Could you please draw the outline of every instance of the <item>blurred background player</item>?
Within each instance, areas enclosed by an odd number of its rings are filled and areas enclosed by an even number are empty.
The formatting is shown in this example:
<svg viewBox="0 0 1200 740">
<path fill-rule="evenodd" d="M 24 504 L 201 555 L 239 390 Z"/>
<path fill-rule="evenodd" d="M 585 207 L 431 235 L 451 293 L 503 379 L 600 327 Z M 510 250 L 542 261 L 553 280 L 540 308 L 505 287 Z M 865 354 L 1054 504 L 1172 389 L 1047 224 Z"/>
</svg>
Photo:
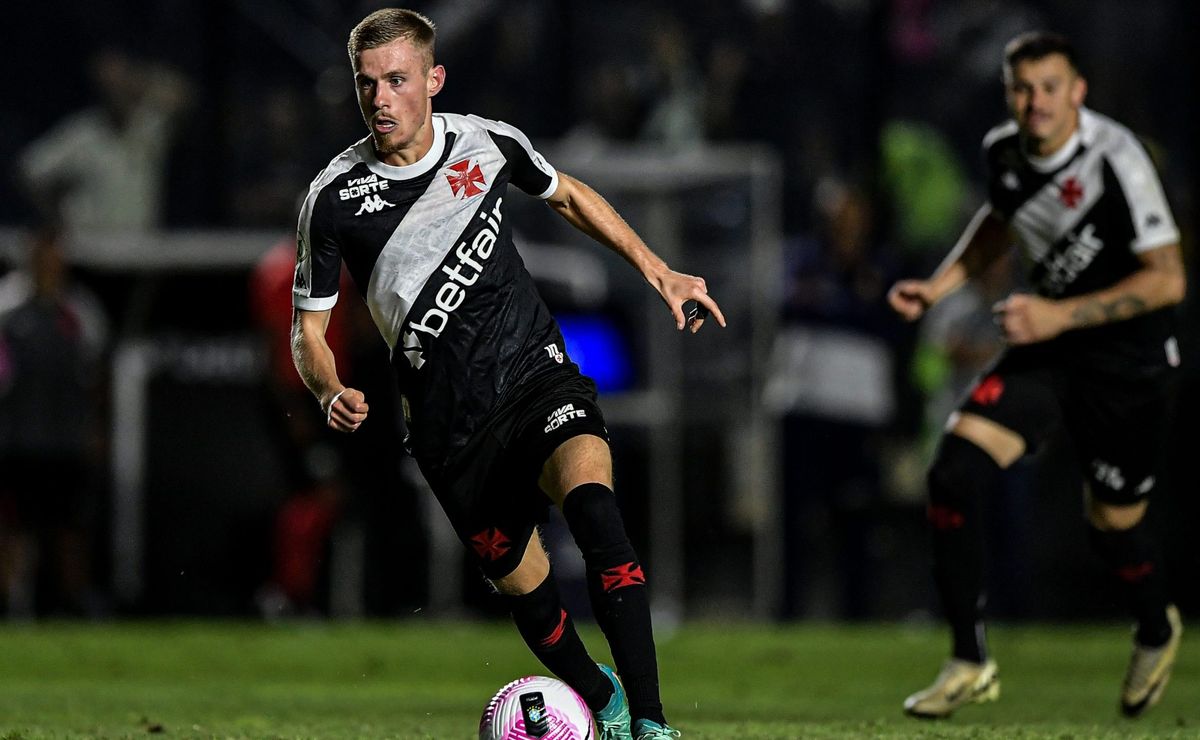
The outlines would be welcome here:
<svg viewBox="0 0 1200 740">
<path fill-rule="evenodd" d="M 0 280 L 0 589 L 10 618 L 28 618 L 41 614 L 98 616 L 103 607 L 92 585 L 89 536 L 99 484 L 97 473 L 102 455 L 99 417 L 104 349 L 108 331 L 107 318 L 93 294 L 71 280 L 57 229 L 42 229 L 30 238 L 28 269 L 10 273 Z"/>
<path fill-rule="evenodd" d="M 145 231 L 161 226 L 164 216 L 168 153 L 182 114 L 189 106 L 188 82 L 172 68 L 138 59 L 119 47 L 102 48 L 89 61 L 88 69 L 97 102 L 65 118 L 21 152 L 17 172 L 44 219 L 60 223 L 70 233 Z"/>
<path fill-rule="evenodd" d="M 765 390 L 768 403 L 782 414 L 781 454 L 783 475 L 784 588 L 780 615 L 786 619 L 809 618 L 866 619 L 872 612 L 878 574 L 872 547 L 877 513 L 883 493 L 880 449 L 898 403 L 892 362 L 900 331 L 883 297 L 896 274 L 879 242 L 872 204 L 861 188 L 829 178 L 817 187 L 818 235 L 786 243 L 787 270 L 781 326 L 775 338 L 770 377 Z"/>
<path fill-rule="evenodd" d="M 293 356 L 298 370 L 335 430 L 355 432 L 367 418 L 368 406 L 361 390 L 344 386 L 324 336 L 335 303 L 343 259 L 393 355 L 413 454 L 460 538 L 508 604 L 521 635 L 539 660 L 582 695 L 596 716 L 600 737 L 646 740 L 678 736 L 663 716 L 644 571 L 627 537 L 612 487 L 612 459 L 594 385 L 565 354 L 562 336 L 515 250 L 504 200 L 509 183 L 544 200 L 567 221 L 627 259 L 662 296 L 679 329 L 699 330 L 704 319 L 685 320 L 683 304 L 692 299 L 725 324 L 702 279 L 671 271 L 594 190 L 549 166 L 521 132 L 509 125 L 472 116 L 432 113 L 431 98 L 442 90 L 447 71 L 434 63 L 435 30 L 428 18 L 406 9 L 383 9 L 368 16 L 350 33 L 349 50 L 360 109 L 371 133 L 331 162 L 312 184 L 300 215 L 294 294 Z M 586 562 L 594 615 L 609 642 L 624 688 L 609 669 L 593 663 L 564 609 L 537 529 L 552 502 L 560 507 Z"/>
<path fill-rule="evenodd" d="M 1119 695 L 1122 711 L 1134 717 L 1157 702 L 1169 677 L 1182 631 L 1178 611 L 1169 602 L 1157 543 L 1143 520 L 1168 438 L 1172 380 L 1179 362 L 1172 307 L 1183 299 L 1186 283 L 1177 229 L 1153 163 L 1129 129 L 1084 107 L 1087 85 L 1070 42 L 1059 35 L 1037 32 L 1015 37 L 1005 48 L 1003 71 L 1011 119 L 985 136 L 989 197 L 948 256 L 929 279 L 899 281 L 888 295 L 893 308 L 910 322 L 967 280 L 981 275 L 1016 238 L 1028 262 L 1029 292 L 1014 292 L 992 308 L 1009 347 L 952 416 L 929 474 L 929 519 L 933 529 L 935 579 L 953 636 L 953 653 L 932 686 L 907 698 L 904 709 L 918 717 L 945 717 L 965 703 L 994 699 L 1000 694 L 996 663 L 987 653 L 983 623 L 981 508 L 1001 488 L 1002 471 L 1040 446 L 1057 426 L 1065 427 L 1083 479 L 1091 543 L 1122 586 L 1137 624 L 1132 657 Z"/>
<path fill-rule="evenodd" d="M 291 333 L 290 308 L 296 241 L 291 237 L 272 246 L 255 265 L 250 292 L 253 317 L 266 345 L 270 366 L 265 378 L 271 418 L 280 422 L 276 427 L 278 444 L 289 464 L 287 471 L 288 495 L 274 517 L 271 575 L 255 595 L 261 613 L 268 618 L 286 615 L 320 613 L 318 586 L 329 538 L 344 503 L 342 450 L 333 448 L 322 436 L 324 417 L 312 407 L 308 392 L 295 371 L 291 357 L 290 337 Z M 332 317 L 326 332 L 327 342 L 335 356 L 342 358 L 343 374 L 347 369 L 347 313 Z"/>
</svg>

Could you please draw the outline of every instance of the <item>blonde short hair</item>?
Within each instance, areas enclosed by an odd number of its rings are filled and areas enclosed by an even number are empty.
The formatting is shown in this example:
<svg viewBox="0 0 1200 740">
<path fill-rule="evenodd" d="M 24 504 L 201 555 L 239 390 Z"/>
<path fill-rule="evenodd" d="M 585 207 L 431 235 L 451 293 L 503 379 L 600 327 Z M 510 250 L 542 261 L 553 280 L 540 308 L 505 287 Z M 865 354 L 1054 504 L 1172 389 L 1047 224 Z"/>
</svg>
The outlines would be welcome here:
<svg viewBox="0 0 1200 740">
<path fill-rule="evenodd" d="M 426 72 L 433 66 L 436 35 L 435 25 L 429 18 L 415 11 L 401 8 L 385 8 L 373 12 L 356 25 L 350 34 L 347 48 L 351 63 L 357 68 L 359 57 L 363 50 L 380 47 L 399 39 L 406 39 L 424 54 Z"/>
</svg>

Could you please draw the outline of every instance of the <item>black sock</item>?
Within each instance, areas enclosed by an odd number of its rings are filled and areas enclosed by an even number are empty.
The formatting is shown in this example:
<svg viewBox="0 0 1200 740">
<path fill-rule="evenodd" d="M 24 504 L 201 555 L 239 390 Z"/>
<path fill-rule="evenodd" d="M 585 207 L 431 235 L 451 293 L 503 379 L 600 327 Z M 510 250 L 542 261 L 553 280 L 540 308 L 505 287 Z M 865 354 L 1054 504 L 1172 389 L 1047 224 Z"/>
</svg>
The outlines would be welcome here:
<svg viewBox="0 0 1200 740">
<path fill-rule="evenodd" d="M 972 442 L 948 433 L 943 439 L 936 458 L 929 472 L 929 500 L 928 515 L 933 534 L 934 576 L 945 613 L 952 632 L 952 653 L 955 658 L 981 663 L 988 659 L 982 615 L 984 596 L 982 584 L 984 543 L 981 516 L 984 498 L 998 494 L 1000 487 L 1002 470 L 990 455 Z"/>
<path fill-rule="evenodd" d="M 569 616 L 562 605 L 552 572 L 542 583 L 528 594 L 503 596 L 520 634 L 534 654 L 551 672 L 574 689 L 594 712 L 600 710 L 608 703 L 613 691 L 610 682 L 590 657 Z"/>
<path fill-rule="evenodd" d="M 1146 529 L 1144 520 L 1131 528 L 1123 530 L 1099 530 L 1090 526 L 1090 538 L 1094 548 L 1123 587 L 1124 597 L 1137 623 L 1136 641 L 1150 648 L 1166 644 L 1171 635 L 1171 628 L 1166 616 L 1167 597 L 1166 583 L 1156 545 Z"/>
<path fill-rule="evenodd" d="M 607 638 L 619 674 L 627 694 L 633 719 L 646 719 L 665 724 L 660 697 L 655 646 L 653 639 L 649 604 L 643 571 L 625 532 L 614 494 L 608 487 L 598 483 L 588 483 L 574 489 L 564 498 L 563 513 L 586 564 L 589 594 L 597 622 Z"/>
</svg>

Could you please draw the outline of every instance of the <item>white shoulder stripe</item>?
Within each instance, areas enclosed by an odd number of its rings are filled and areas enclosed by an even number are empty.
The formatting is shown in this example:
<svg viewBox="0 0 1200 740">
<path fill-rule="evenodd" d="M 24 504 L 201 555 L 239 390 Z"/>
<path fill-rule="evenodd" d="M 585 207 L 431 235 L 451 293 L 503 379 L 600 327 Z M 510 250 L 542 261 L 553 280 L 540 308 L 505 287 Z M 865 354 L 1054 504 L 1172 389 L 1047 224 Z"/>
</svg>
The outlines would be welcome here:
<svg viewBox="0 0 1200 740">
<path fill-rule="evenodd" d="M 313 283 L 312 274 L 310 229 L 314 204 L 321 191 L 335 179 L 363 161 L 359 149 L 360 141 L 337 156 L 327 166 L 311 183 L 300 211 L 297 229 L 298 258 L 295 270 L 298 277 L 293 284 L 293 302 L 296 307 L 306 310 L 325 310 L 333 307 L 337 299 L 336 293 L 331 297 L 312 298 L 311 293 Z"/>
<path fill-rule="evenodd" d="M 360 148 L 365 138 L 344 151 L 332 160 L 320 174 L 310 184 L 306 198 L 306 205 L 326 186 L 340 175 L 345 173 L 364 160 L 361 154 Z"/>
<path fill-rule="evenodd" d="M 1129 248 L 1138 253 L 1180 241 L 1180 235 L 1168 203 L 1158 174 L 1146 151 L 1130 131 L 1121 127 L 1111 132 L 1106 150 L 1112 168 L 1130 207 L 1130 215 L 1135 236 Z"/>
<path fill-rule="evenodd" d="M 1005 138 L 1015 135 L 1018 131 L 1017 122 L 1010 120 L 993 128 L 984 136 L 982 146 L 985 151 L 989 149 L 999 140 Z"/>
<path fill-rule="evenodd" d="M 550 178 L 550 183 L 546 190 L 536 196 L 544 200 L 548 198 L 558 189 L 559 177 L 557 170 L 547 162 L 545 158 L 537 151 L 523 131 L 505 122 L 480 117 L 472 114 L 464 115 L 442 114 L 446 116 L 448 125 L 456 125 L 464 130 L 469 128 L 490 130 L 516 141 L 528 154 L 535 166 Z"/>
</svg>

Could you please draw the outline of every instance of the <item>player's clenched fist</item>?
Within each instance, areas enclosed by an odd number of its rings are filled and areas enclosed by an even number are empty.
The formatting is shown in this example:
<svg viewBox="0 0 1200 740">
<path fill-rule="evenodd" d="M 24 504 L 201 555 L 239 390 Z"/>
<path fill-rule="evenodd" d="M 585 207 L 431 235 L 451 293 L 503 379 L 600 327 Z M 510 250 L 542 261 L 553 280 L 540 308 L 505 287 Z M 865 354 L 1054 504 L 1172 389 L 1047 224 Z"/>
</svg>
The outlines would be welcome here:
<svg viewBox="0 0 1200 740">
<path fill-rule="evenodd" d="M 1057 303 L 1036 295 L 1016 293 L 995 304 L 992 308 L 996 324 L 1000 327 L 1007 342 L 1014 345 L 1027 344 L 1053 339 L 1064 331 L 1068 323 Z"/>
<path fill-rule="evenodd" d="M 932 290 L 928 281 L 918 280 L 903 280 L 896 283 L 890 290 L 888 294 L 888 301 L 892 308 L 907 321 L 914 321 L 920 318 L 933 302 Z"/>
<path fill-rule="evenodd" d="M 365 396 L 361 391 L 351 388 L 345 388 L 332 397 L 325 407 L 327 418 L 327 424 L 330 428 L 344 432 L 354 432 L 362 423 L 366 419 L 369 407 L 365 400 Z"/>
</svg>

